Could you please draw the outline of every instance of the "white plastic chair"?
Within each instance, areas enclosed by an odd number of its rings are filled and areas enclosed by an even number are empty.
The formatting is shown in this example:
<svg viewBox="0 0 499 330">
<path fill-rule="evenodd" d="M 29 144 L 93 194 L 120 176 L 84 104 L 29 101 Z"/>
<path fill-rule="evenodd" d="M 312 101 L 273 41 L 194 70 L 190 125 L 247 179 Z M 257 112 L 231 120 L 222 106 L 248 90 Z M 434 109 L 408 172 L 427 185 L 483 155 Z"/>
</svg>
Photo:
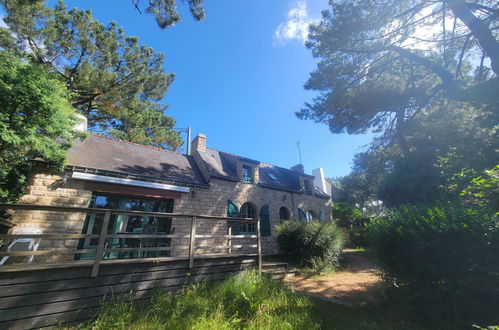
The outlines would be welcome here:
<svg viewBox="0 0 499 330">
<path fill-rule="evenodd" d="M 11 252 L 14 246 L 19 243 L 28 243 L 28 247 L 26 251 L 37 251 L 40 243 L 40 238 L 20 238 L 16 239 L 9 244 L 7 248 L 7 252 Z M 36 234 L 40 234 L 43 232 L 38 228 L 22 227 L 16 230 L 15 234 L 23 235 Z M 8 260 L 9 256 L 4 256 L 0 261 L 0 265 L 5 263 Z M 28 258 L 28 263 L 32 262 L 34 258 L 34 255 L 30 255 Z"/>
</svg>

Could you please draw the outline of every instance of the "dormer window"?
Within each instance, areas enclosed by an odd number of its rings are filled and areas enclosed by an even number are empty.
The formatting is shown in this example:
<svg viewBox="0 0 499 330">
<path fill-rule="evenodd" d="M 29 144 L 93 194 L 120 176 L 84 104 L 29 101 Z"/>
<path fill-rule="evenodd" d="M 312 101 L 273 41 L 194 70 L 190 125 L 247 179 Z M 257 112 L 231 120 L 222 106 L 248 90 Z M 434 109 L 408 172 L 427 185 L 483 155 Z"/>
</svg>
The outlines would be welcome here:
<svg viewBox="0 0 499 330">
<path fill-rule="evenodd" d="M 311 180 L 304 180 L 304 193 L 308 195 L 311 195 L 312 193 L 312 184 Z"/>
<path fill-rule="evenodd" d="M 253 169 L 252 167 L 247 165 L 243 165 L 242 168 L 242 182 L 245 183 L 250 183 L 250 184 L 254 182 L 253 173 Z"/>
</svg>

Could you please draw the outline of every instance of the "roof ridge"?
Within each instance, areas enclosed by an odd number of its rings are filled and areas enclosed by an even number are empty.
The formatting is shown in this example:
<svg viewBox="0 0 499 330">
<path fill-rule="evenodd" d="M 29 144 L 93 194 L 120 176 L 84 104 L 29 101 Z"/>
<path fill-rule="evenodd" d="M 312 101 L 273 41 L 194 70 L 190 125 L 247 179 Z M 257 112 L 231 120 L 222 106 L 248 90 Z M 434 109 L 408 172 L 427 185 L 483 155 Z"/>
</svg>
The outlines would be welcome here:
<svg viewBox="0 0 499 330">
<path fill-rule="evenodd" d="M 110 140 L 127 144 L 134 145 L 146 148 L 153 150 L 174 153 L 180 155 L 185 156 L 187 156 L 178 152 L 166 149 L 138 143 L 133 142 L 116 138 L 106 136 L 92 132 L 88 131 L 89 134 L 93 136 Z"/>
</svg>

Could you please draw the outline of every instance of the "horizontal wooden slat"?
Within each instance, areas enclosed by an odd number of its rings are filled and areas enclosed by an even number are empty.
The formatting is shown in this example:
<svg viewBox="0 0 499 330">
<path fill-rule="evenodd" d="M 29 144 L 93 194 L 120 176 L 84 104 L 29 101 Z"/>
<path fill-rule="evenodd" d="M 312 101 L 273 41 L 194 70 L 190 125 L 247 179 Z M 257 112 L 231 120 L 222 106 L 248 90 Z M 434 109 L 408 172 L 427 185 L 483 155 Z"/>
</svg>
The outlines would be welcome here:
<svg viewBox="0 0 499 330">
<path fill-rule="evenodd" d="M 22 285 L 30 288 L 25 295 L 9 296 L 0 299 L 0 328 L 27 329 L 37 327 L 59 326 L 63 322 L 87 319 L 96 313 L 104 295 L 114 300 L 131 300 L 130 292 L 134 292 L 134 300 L 149 298 L 155 291 L 155 288 L 160 287 L 178 291 L 182 285 L 208 279 L 213 280 L 222 280 L 231 274 L 256 265 L 256 258 L 236 257 L 232 258 L 224 257 L 221 258 L 198 260 L 199 264 L 222 264 L 215 266 L 204 266 L 191 269 L 185 268 L 186 262 L 182 263 L 184 268 L 172 270 L 157 271 L 158 265 L 149 263 L 147 267 L 140 268 L 134 265 L 135 269 L 146 270 L 147 272 L 139 274 L 119 274 L 108 276 L 100 276 L 88 279 L 94 282 L 100 282 L 98 286 L 70 289 L 64 288 L 60 290 L 54 291 L 54 283 L 32 283 Z M 102 271 L 115 271 L 124 265 L 112 266 L 103 266 Z M 37 293 L 38 285 L 45 285 L 46 290 Z M 75 280 L 67 279 L 55 282 L 75 283 Z M 21 287 L 17 285 L 9 285 L 2 288 L 8 290 L 12 287 Z M 117 278 L 128 280 L 124 283 L 116 283 Z M 57 272 L 63 273 L 67 271 L 74 272 L 75 270 L 68 269 Z M 173 267 L 183 266 L 177 262 Z M 186 272 L 191 273 L 188 277 Z"/>
<path fill-rule="evenodd" d="M 144 252 L 153 251 L 153 252 L 158 251 L 169 251 L 172 249 L 169 247 L 146 247 L 140 248 L 114 248 L 106 249 L 103 251 L 108 252 L 133 252 L 140 251 Z"/>
<path fill-rule="evenodd" d="M 94 298 L 90 298 L 81 301 L 79 306 L 72 303 L 55 303 L 43 311 L 47 314 L 38 316 L 19 319 L 20 320 L 0 322 L 0 328 L 27 329 L 57 325 L 63 322 L 74 321 L 88 319 L 91 315 L 97 311 L 100 301 Z M 215 281 L 223 279 L 230 275 L 231 271 L 227 273 L 221 273 L 206 275 L 194 276 L 189 278 L 189 283 L 181 279 L 169 279 L 159 283 L 161 287 L 170 287 L 176 282 L 182 284 L 193 283 L 209 279 Z M 134 296 L 134 300 L 140 300 L 151 296 L 152 290 L 138 291 Z M 117 300 L 129 300 L 131 295 L 116 295 Z M 30 316 L 30 310 L 29 308 L 22 311 L 18 310 L 19 313 L 23 312 Z M 61 309 L 64 312 L 56 312 Z M 86 316 L 85 314 L 90 311 Z"/>
<path fill-rule="evenodd" d="M 217 245 L 219 246 L 214 245 L 210 246 L 211 245 L 203 246 L 197 246 L 196 249 L 211 249 L 209 248 L 217 249 L 221 249 L 234 248 L 238 249 L 239 248 L 256 248 L 257 246 L 256 244 L 248 245 L 237 245 L 231 244 L 233 245 Z"/>
<path fill-rule="evenodd" d="M 36 239 L 34 238 L 47 239 L 69 239 L 92 238 L 97 238 L 100 236 L 96 234 L 1 234 L 0 239 L 10 239 L 29 238 Z"/>
<path fill-rule="evenodd" d="M 240 264 L 221 265 L 209 267 L 198 267 L 191 270 L 186 268 L 175 270 L 165 270 L 155 273 L 153 279 L 134 282 L 129 282 L 121 284 L 119 283 L 103 286 L 93 287 L 90 291 L 88 288 L 78 289 L 64 290 L 52 292 L 46 292 L 15 296 L 0 298 L 0 314 L 2 314 L 2 310 L 30 306 L 46 304 L 62 301 L 75 300 L 92 297 L 100 297 L 106 295 L 130 292 L 156 288 L 157 286 L 157 281 L 163 279 L 185 277 L 186 273 L 190 273 L 190 276 L 212 274 L 222 272 L 233 272 L 245 269 L 254 266 L 254 263 L 250 264 L 246 263 L 238 263 Z"/>
<path fill-rule="evenodd" d="M 245 239 L 256 239 L 257 237 L 257 235 L 218 235 L 208 234 L 206 235 L 195 235 L 196 238 L 219 238 L 221 239 L 226 238 Z"/>
<path fill-rule="evenodd" d="M 66 281 L 62 280 L 46 282 L 36 282 L 29 285 L 17 284 L 3 286 L 0 292 L 0 297 L 4 297 L 35 293 L 57 291 L 70 289 L 87 288 L 104 285 L 110 285 L 118 283 L 123 283 L 154 279 L 156 275 L 155 276 L 153 271 L 152 273 L 129 273 L 103 276 L 99 276 L 94 278 L 83 278 Z M 128 263 L 136 261 L 141 259 L 136 259 L 134 260 L 128 260 Z"/>
<path fill-rule="evenodd" d="M 95 253 L 95 249 L 82 249 L 78 250 L 60 249 L 54 249 L 50 250 L 27 251 L 0 252 L 0 257 L 7 256 L 13 257 L 18 256 L 28 256 L 32 255 L 36 256 L 43 255 L 67 255 L 78 254 L 91 253 Z M 2 266 L 0 264 L 0 271 L 2 270 Z"/>
<path fill-rule="evenodd" d="M 110 211 L 114 214 L 125 215 L 142 216 L 165 217 L 171 217 L 190 218 L 195 217 L 199 219 L 210 220 L 237 221 L 246 222 L 255 222 L 259 221 L 259 219 L 222 217 L 207 215 L 183 214 L 173 213 L 153 212 L 131 211 L 124 211 L 111 209 L 71 207 L 56 206 L 48 205 L 26 204 L 18 204 L 0 203 L 0 208 L 4 209 L 25 210 L 39 210 L 59 212 L 79 212 L 104 214 L 106 211 Z"/>
<path fill-rule="evenodd" d="M 111 235 L 105 235 L 106 239 L 112 238 L 116 239 L 116 238 L 120 239 L 129 238 L 137 239 L 148 238 L 187 238 L 190 236 L 188 235 L 180 235 L 160 234 L 113 234 Z"/>
<path fill-rule="evenodd" d="M 53 269 L 59 269 L 79 267 L 91 265 L 93 264 L 93 260 L 85 260 L 83 261 L 76 261 L 61 263 L 39 264 L 13 265 L 0 265 L 0 276 L 4 273 L 31 271 Z M 132 259 L 121 259 L 105 260 L 101 261 L 101 265 L 112 265 L 121 264 L 125 265 L 147 263 L 151 262 L 160 263 L 174 261 L 183 261 L 188 260 L 188 256 L 186 254 L 185 256 L 171 257 L 146 258 Z M 248 253 L 234 253 L 230 254 L 224 253 L 212 253 L 208 254 L 204 254 L 194 257 L 195 260 L 201 259 L 220 258 L 255 257 L 258 254 Z"/>
</svg>

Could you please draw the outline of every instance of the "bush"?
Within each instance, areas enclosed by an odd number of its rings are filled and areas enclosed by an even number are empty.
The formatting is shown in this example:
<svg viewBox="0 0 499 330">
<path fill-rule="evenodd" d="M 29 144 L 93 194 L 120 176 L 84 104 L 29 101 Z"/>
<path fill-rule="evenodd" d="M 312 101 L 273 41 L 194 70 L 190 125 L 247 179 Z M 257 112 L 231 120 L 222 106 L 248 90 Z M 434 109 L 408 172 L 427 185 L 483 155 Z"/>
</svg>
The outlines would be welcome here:
<svg viewBox="0 0 499 330">
<path fill-rule="evenodd" d="M 362 218 L 362 213 L 359 209 L 352 205 L 348 203 L 342 202 L 335 202 L 332 207 L 332 213 L 337 225 L 340 227 L 345 227 L 347 228 L 353 226 L 358 220 Z"/>
<path fill-rule="evenodd" d="M 283 254 L 290 262 L 297 263 L 302 266 L 309 266 L 316 268 L 336 267 L 338 263 L 338 259 L 342 249 L 344 240 L 342 232 L 334 225 L 330 223 L 325 223 L 314 220 L 310 222 L 300 221 L 286 221 L 276 227 L 278 245 L 280 250 Z"/>
<path fill-rule="evenodd" d="M 352 227 L 348 229 L 349 238 L 350 238 L 349 242 L 349 247 L 356 248 L 368 248 L 369 244 L 368 233 L 365 226 L 355 226 L 357 227 Z"/>
<path fill-rule="evenodd" d="M 407 296 L 417 305 L 417 310 L 425 313 L 424 317 L 432 316 L 475 317 L 480 314 L 485 317 L 491 315 L 490 311 L 495 308 L 495 314 L 499 308 L 499 225 L 497 216 L 483 208 L 466 208 L 460 205 L 447 205 L 439 207 L 428 208 L 414 207 L 402 207 L 386 217 L 373 220 L 367 227 L 369 232 L 370 246 L 387 275 L 407 292 Z"/>
<path fill-rule="evenodd" d="M 320 327 L 319 321 L 313 317 L 314 308 L 310 300 L 291 291 L 280 282 L 274 281 L 253 271 L 247 271 L 241 274 L 235 275 L 221 282 L 205 282 L 191 285 L 184 288 L 181 294 L 177 295 L 157 291 L 153 298 L 141 303 L 136 301 L 105 304 L 95 321 L 75 326 L 81 329 L 254 329 L 316 329 Z"/>
</svg>

